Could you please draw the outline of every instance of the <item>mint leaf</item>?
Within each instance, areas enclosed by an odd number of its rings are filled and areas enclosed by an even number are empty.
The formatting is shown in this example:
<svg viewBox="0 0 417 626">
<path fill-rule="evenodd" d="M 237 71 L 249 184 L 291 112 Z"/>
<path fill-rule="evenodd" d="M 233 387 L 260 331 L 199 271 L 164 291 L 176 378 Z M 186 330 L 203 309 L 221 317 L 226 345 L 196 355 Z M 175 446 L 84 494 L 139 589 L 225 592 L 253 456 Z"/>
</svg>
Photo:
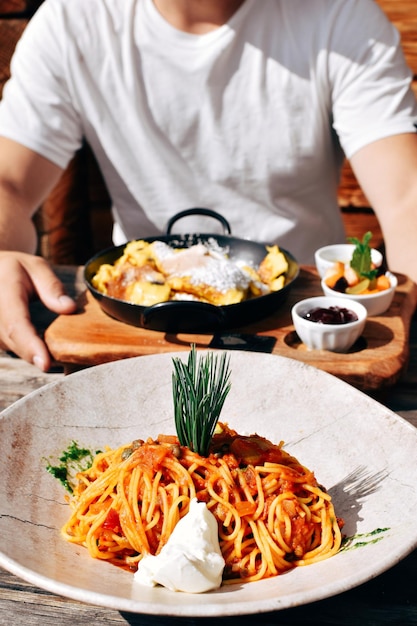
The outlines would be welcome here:
<svg viewBox="0 0 417 626">
<path fill-rule="evenodd" d="M 372 233 L 369 231 L 363 235 L 362 241 L 354 237 L 348 238 L 349 242 L 355 245 L 350 264 L 352 268 L 360 278 L 363 277 L 373 280 L 377 275 L 378 271 L 376 269 L 372 269 L 371 250 L 369 243 L 372 237 Z"/>
</svg>

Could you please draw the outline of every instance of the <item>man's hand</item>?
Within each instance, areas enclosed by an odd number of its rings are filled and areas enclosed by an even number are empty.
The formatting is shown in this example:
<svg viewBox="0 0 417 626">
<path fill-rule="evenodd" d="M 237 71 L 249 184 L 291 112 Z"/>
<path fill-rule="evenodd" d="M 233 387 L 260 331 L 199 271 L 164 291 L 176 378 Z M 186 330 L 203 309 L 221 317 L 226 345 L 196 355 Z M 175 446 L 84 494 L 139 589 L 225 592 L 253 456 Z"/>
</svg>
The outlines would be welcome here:
<svg viewBox="0 0 417 626">
<path fill-rule="evenodd" d="M 51 367 L 51 357 L 46 346 L 37 333 L 30 320 L 29 303 L 31 299 L 39 298 L 47 308 L 58 314 L 72 313 L 76 308 L 75 302 L 66 295 L 63 286 L 45 260 L 32 254 L 36 247 L 37 234 L 32 219 L 35 212 L 56 184 L 62 173 L 62 169 L 41 155 L 18 143 L 4 137 L 0 137 L 0 342 L 1 346 L 46 371 Z"/>
<path fill-rule="evenodd" d="M 72 299 L 66 295 L 62 284 L 44 259 L 26 253 L 5 251 L 0 253 L 0 341 L 4 349 L 11 351 L 25 360 L 34 364 L 43 371 L 48 371 L 51 365 L 51 357 L 45 344 L 38 335 L 30 319 L 29 308 L 29 303 L 31 299 L 38 297 L 48 309 L 58 314 L 69 314 L 75 311 L 76 305 Z"/>
</svg>

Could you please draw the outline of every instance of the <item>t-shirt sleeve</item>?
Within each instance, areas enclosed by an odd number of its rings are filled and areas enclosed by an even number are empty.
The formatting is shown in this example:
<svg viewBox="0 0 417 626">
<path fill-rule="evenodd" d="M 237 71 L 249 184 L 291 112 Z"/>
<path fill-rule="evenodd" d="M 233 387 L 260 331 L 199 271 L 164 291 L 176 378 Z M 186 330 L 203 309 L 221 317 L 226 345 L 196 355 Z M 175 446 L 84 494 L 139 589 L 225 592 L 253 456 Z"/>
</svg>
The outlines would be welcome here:
<svg viewBox="0 0 417 626">
<path fill-rule="evenodd" d="M 33 150 L 64 169 L 81 144 L 83 134 L 80 119 L 74 106 L 66 76 L 66 43 L 64 35 L 65 23 L 60 11 L 60 3 L 45 2 L 29 23 L 17 45 L 11 64 L 11 77 L 4 87 L 3 98 L 0 104 L 0 134 Z"/>
<path fill-rule="evenodd" d="M 378 5 L 372 0 L 351 0 L 343 3 L 343 7 L 335 23 L 328 60 L 331 85 L 333 124 L 345 154 L 349 158 L 362 147 L 374 141 L 391 135 L 416 131 L 417 115 L 416 100 L 411 88 L 412 74 L 405 61 L 398 31 L 389 21 Z"/>
</svg>

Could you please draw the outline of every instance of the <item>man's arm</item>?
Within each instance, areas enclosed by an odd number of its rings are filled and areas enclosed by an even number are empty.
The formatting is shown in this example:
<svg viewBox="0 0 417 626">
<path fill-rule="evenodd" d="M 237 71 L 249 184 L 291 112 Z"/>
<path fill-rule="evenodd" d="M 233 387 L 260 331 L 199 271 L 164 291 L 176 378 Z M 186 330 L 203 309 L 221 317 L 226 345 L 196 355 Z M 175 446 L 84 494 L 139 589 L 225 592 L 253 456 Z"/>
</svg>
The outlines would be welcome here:
<svg viewBox="0 0 417 626">
<path fill-rule="evenodd" d="M 57 313 L 72 313 L 75 309 L 75 304 L 65 293 L 62 285 L 50 268 L 46 261 L 33 255 L 36 249 L 36 233 L 32 220 L 33 214 L 58 181 L 62 173 L 61 169 L 40 155 L 6 138 L 0 137 L 0 280 L 2 287 L 0 291 L 0 344 L 28 361 L 32 362 L 46 372 L 50 366 L 50 356 L 44 343 L 38 336 L 30 320 L 29 311 L 29 300 L 35 296 L 39 297 L 48 308 Z"/>
<path fill-rule="evenodd" d="M 379 140 L 359 150 L 351 159 L 351 166 L 365 194 L 379 219 L 386 246 L 387 259 L 390 269 L 407 275 L 417 283 L 417 134 L 406 133 Z"/>
<path fill-rule="evenodd" d="M 40 155 L 19 144 L 4 137 L 0 137 L 0 249 L 20 250 L 34 253 L 36 248 L 36 234 L 31 221 L 34 213 L 58 181 L 62 173 L 60 168 Z"/>
</svg>

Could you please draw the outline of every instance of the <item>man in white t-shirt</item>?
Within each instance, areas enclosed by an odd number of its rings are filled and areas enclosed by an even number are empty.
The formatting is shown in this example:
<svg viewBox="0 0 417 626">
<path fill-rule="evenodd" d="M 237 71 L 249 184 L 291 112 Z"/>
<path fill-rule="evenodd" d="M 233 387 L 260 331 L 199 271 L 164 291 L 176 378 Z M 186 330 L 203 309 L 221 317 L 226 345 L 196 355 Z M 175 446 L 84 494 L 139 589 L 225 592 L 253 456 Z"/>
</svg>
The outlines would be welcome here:
<svg viewBox="0 0 417 626">
<path fill-rule="evenodd" d="M 94 152 L 112 197 L 116 242 L 163 233 L 167 220 L 177 211 L 194 206 L 212 207 L 227 218 L 235 236 L 283 245 L 302 263 L 311 262 L 314 250 L 322 244 L 345 241 L 337 200 L 338 174 L 345 153 L 381 222 L 391 268 L 417 278 L 417 107 L 410 86 L 411 76 L 399 47 L 399 35 L 373 0 L 55 0 L 46 0 L 30 23 L 18 45 L 0 108 L 0 248 L 4 250 L 0 255 L 0 341 L 18 354 L 46 370 L 50 363 L 46 347 L 34 333 L 27 314 L 27 298 L 36 293 L 54 312 L 69 313 L 75 309 L 44 261 L 31 255 L 37 239 L 30 219 L 86 137 Z M 195 221 L 188 230 L 201 230 Z"/>
</svg>

